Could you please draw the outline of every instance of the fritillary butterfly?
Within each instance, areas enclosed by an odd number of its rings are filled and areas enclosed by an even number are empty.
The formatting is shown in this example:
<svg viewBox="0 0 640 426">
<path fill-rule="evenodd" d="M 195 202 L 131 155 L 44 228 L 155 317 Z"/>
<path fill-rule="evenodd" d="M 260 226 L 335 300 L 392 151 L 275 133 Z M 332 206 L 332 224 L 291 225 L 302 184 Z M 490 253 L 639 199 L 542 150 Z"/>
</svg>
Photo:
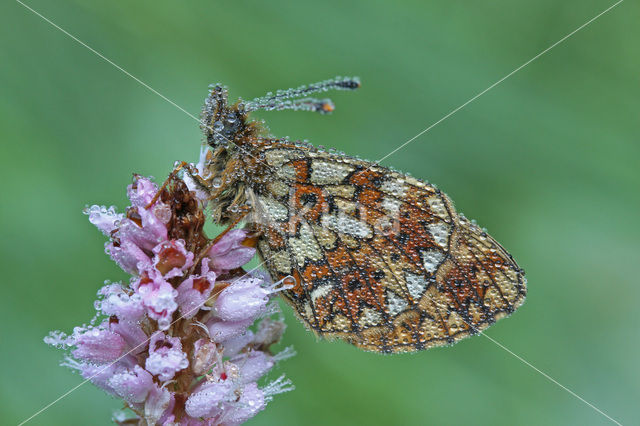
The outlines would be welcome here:
<svg viewBox="0 0 640 426">
<path fill-rule="evenodd" d="M 338 78 L 268 95 L 251 101 L 229 104 L 227 90 L 219 85 L 212 87 L 202 112 L 202 126 L 209 149 L 197 181 L 209 193 L 214 221 L 220 224 L 235 224 L 242 220 L 254 231 L 257 250 L 274 280 L 289 279 L 294 286 L 282 294 L 306 326 L 323 338 L 339 338 L 366 350 L 385 353 L 414 351 L 453 343 L 486 328 L 497 320 L 510 314 L 524 302 L 527 287 L 523 271 L 505 249 L 483 230 L 456 211 L 450 198 L 431 184 L 373 163 L 317 148 L 309 144 L 271 136 L 262 123 L 249 120 L 248 113 L 257 110 L 304 110 L 328 113 L 335 109 L 330 100 L 307 98 L 308 94 L 334 89 L 351 90 L 361 86 L 356 78 Z"/>
</svg>

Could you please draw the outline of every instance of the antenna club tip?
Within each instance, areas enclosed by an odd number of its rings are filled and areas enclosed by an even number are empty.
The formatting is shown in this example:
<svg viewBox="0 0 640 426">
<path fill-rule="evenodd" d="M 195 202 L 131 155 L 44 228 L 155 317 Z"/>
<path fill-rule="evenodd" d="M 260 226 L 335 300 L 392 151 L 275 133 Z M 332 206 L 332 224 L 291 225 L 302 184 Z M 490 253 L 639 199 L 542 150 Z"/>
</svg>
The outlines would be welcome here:
<svg viewBox="0 0 640 426">
<path fill-rule="evenodd" d="M 321 107 L 321 111 L 324 113 L 330 113 L 334 111 L 335 109 L 335 105 L 330 101 L 326 101 L 322 103 Z"/>
<path fill-rule="evenodd" d="M 357 89 L 361 87 L 361 83 L 359 79 L 360 78 L 354 77 L 352 78 L 346 78 L 342 81 L 337 84 L 337 87 L 348 90 L 353 90 Z"/>
</svg>

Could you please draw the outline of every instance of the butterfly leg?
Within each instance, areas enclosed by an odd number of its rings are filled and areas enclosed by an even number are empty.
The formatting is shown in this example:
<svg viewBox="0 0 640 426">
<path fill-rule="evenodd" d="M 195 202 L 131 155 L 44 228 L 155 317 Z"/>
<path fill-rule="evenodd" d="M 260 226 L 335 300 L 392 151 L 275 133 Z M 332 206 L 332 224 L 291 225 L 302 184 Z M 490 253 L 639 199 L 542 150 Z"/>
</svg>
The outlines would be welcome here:
<svg viewBox="0 0 640 426">
<path fill-rule="evenodd" d="M 178 164 L 170 174 L 163 184 L 158 190 L 152 199 L 145 207 L 145 209 L 149 209 L 152 205 L 156 203 L 162 193 L 166 188 L 171 181 L 175 178 L 179 171 L 186 167 L 190 167 L 189 163 L 183 161 Z"/>
<path fill-rule="evenodd" d="M 202 190 L 210 194 L 211 194 L 211 190 L 210 183 L 205 179 L 200 176 L 197 171 L 196 172 L 191 164 L 184 161 L 181 161 L 172 171 L 159 189 L 156 193 L 152 200 L 149 202 L 145 208 L 148 209 L 157 201 L 162 193 L 173 179 L 175 179 L 176 175 L 181 171 L 189 175 L 193 182 Z"/>
</svg>

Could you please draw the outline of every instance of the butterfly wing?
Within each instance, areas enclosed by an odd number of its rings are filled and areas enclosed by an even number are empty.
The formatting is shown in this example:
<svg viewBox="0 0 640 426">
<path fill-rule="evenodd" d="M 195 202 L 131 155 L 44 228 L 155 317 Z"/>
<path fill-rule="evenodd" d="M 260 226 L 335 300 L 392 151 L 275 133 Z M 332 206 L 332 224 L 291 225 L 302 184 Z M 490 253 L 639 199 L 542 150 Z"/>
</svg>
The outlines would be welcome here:
<svg viewBox="0 0 640 426">
<path fill-rule="evenodd" d="M 261 154 L 273 172 L 268 181 L 253 188 L 251 196 L 255 205 L 254 225 L 261 231 L 258 250 L 273 278 L 278 280 L 290 275 L 296 279 L 295 287 L 283 293 L 285 298 L 305 323 L 318 334 L 327 338 L 340 338 L 366 350 L 381 352 L 405 352 L 454 343 L 487 327 L 498 319 L 508 315 L 523 303 L 527 290 L 523 272 L 509 254 L 488 234 L 456 212 L 450 199 L 433 185 L 368 162 L 290 144 L 274 143 L 261 146 Z"/>
</svg>

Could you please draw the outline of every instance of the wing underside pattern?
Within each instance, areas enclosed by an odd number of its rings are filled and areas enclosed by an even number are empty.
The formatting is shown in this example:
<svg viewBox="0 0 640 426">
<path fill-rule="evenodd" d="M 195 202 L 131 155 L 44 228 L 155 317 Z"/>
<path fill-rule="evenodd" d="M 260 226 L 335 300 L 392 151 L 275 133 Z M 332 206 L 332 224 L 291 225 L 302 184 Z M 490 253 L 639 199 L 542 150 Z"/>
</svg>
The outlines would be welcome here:
<svg viewBox="0 0 640 426">
<path fill-rule="evenodd" d="M 364 349 L 379 352 L 404 352 L 449 344 L 476 333 L 517 309 L 524 301 L 526 286 L 523 272 L 508 253 L 484 231 L 457 213 L 448 197 L 430 184 L 388 169 L 364 161 L 285 144 L 263 146 L 264 158 L 275 171 L 268 182 L 253 189 L 252 197 L 256 207 L 252 224 L 262 233 L 257 248 L 275 280 L 292 275 L 296 280 L 296 286 L 283 294 L 302 320 L 319 335 L 328 338 L 340 338 Z"/>
</svg>

